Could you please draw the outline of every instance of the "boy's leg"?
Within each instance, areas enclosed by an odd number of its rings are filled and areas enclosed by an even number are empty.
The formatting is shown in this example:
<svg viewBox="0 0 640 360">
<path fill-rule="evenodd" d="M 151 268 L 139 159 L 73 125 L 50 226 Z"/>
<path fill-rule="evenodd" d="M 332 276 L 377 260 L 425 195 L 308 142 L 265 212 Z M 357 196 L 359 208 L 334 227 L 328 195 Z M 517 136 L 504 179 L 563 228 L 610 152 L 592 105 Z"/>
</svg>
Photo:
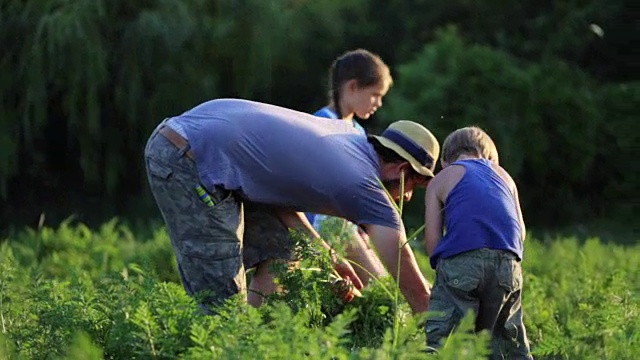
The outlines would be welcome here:
<svg viewBox="0 0 640 360">
<path fill-rule="evenodd" d="M 522 285 L 522 271 L 520 263 L 511 252 L 497 250 L 485 250 L 488 274 L 494 274 L 486 277 L 486 285 L 481 296 L 481 306 L 477 324 L 479 329 L 486 329 L 492 332 L 492 359 L 530 359 L 529 345 L 522 317 L 521 297 Z"/>
<path fill-rule="evenodd" d="M 509 301 L 512 305 L 509 307 L 505 307 L 501 313 L 499 323 L 501 327 L 494 330 L 495 343 L 492 346 L 494 351 L 498 351 L 503 355 L 497 359 L 533 359 L 530 351 L 530 347 L 523 320 L 523 310 L 521 304 L 521 291 L 512 294 Z M 503 335 L 498 335 L 499 331 Z"/>
<path fill-rule="evenodd" d="M 497 346 L 506 359 L 532 359 L 530 348 L 523 319 L 523 312 L 521 300 L 522 286 L 523 283 L 521 263 L 511 254 L 507 253 L 503 253 L 498 272 L 498 277 L 500 281 L 500 285 L 506 290 L 511 290 L 499 315 L 494 331 L 494 336 L 497 340 Z"/>
<path fill-rule="evenodd" d="M 212 208 L 201 201 L 195 189 L 199 182 L 195 163 L 185 155 L 186 149 L 178 149 L 162 135 L 158 133 L 162 124 L 152 133 L 145 150 L 145 159 L 149 184 L 154 197 L 167 226 L 168 231 L 177 260 L 181 279 L 188 294 L 198 297 L 202 308 L 208 312 L 208 307 L 219 303 L 240 292 L 246 294 L 245 276 L 242 260 L 242 205 L 231 193 L 218 189 L 211 195 L 219 200 Z"/>
<path fill-rule="evenodd" d="M 441 347 L 441 341 L 449 336 L 467 312 L 471 310 L 478 315 L 479 305 L 479 300 L 475 294 L 478 288 L 483 273 L 482 262 L 470 252 L 461 254 L 453 257 L 439 260 L 436 271 L 436 278 L 432 292 L 428 311 L 439 313 L 427 319 L 425 326 L 427 345 L 433 348 Z"/>
</svg>

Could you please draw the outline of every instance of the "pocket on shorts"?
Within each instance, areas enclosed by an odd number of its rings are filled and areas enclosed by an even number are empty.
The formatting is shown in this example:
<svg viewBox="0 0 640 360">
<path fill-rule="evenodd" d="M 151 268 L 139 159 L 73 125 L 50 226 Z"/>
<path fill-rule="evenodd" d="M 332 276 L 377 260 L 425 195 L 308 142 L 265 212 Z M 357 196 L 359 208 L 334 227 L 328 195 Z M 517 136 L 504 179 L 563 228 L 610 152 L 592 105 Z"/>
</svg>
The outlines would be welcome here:
<svg viewBox="0 0 640 360">
<path fill-rule="evenodd" d="M 194 258 L 196 258 L 207 261 L 215 261 L 241 256 L 241 244 L 238 242 L 216 242 L 209 239 L 200 239 L 196 238 L 192 240 L 186 240 L 182 242 L 182 247 L 181 251 L 183 255 Z"/>
<path fill-rule="evenodd" d="M 184 241 L 180 258 L 180 267 L 183 281 L 188 292 L 193 295 L 198 294 L 205 297 L 198 300 L 208 304 L 215 304 L 234 295 L 246 287 L 242 260 L 240 243 L 224 242 L 208 242 L 195 239 L 188 241 Z"/>
<path fill-rule="evenodd" d="M 480 274 L 474 274 L 478 269 L 473 263 L 473 259 L 466 257 L 455 257 L 447 259 L 440 259 L 438 265 L 438 271 L 444 275 L 443 279 L 447 287 L 455 292 L 468 293 L 474 290 L 479 286 L 480 280 Z"/>
<path fill-rule="evenodd" d="M 226 190 L 220 187 L 215 187 L 215 192 L 208 192 L 207 190 L 207 195 L 211 198 L 213 202 L 213 206 L 209 206 L 203 201 L 199 199 L 200 205 L 206 209 L 212 212 L 219 213 L 219 210 L 230 210 L 233 208 L 228 204 L 232 203 L 235 207 L 236 203 L 232 191 Z M 198 197 L 199 196 L 194 187 L 194 196 Z"/>
<path fill-rule="evenodd" d="M 169 166 L 158 161 L 152 158 L 146 158 L 147 169 L 150 175 L 163 179 L 168 179 L 174 171 Z"/>
<path fill-rule="evenodd" d="M 505 289 L 509 293 L 521 290 L 522 284 L 522 270 L 521 265 L 518 261 L 514 260 L 504 260 L 500 262 L 498 273 L 498 277 L 499 285 Z"/>
</svg>

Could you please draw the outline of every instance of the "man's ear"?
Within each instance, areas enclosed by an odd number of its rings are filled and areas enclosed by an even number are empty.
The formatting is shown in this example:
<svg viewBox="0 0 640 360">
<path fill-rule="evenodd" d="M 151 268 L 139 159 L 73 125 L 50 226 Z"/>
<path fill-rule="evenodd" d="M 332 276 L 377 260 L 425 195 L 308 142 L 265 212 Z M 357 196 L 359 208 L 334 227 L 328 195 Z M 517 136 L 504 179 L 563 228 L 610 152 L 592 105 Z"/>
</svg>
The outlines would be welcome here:
<svg viewBox="0 0 640 360">
<path fill-rule="evenodd" d="M 401 161 L 399 168 L 399 172 L 404 172 L 405 174 L 405 179 L 411 173 L 412 169 L 412 168 L 411 164 L 407 161 L 403 161 L 402 163 Z"/>
</svg>

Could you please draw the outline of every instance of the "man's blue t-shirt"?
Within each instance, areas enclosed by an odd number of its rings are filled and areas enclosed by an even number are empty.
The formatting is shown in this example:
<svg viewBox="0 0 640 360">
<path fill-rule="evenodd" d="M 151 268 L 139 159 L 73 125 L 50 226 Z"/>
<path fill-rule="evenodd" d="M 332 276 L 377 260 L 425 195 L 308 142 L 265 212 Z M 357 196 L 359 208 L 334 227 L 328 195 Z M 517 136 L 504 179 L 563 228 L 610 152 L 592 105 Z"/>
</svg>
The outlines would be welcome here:
<svg viewBox="0 0 640 360">
<path fill-rule="evenodd" d="M 365 136 L 345 122 L 319 118 L 309 114 L 268 104 L 238 99 L 218 99 L 203 103 L 170 120 L 167 126 L 182 128 L 194 155 L 200 179 L 205 187 L 211 191 L 216 185 L 235 191 L 249 201 L 297 210 L 342 217 L 359 225 L 373 224 L 400 229 L 401 219 L 379 182 L 380 171 L 377 154 Z"/>
<path fill-rule="evenodd" d="M 313 114 L 315 116 L 332 119 L 345 121 L 340 119 L 336 113 L 336 112 L 327 106 L 325 106 L 318 110 Z M 326 217 L 318 214 L 306 212 L 305 215 L 311 224 L 319 231 L 320 224 Z M 366 136 L 366 132 L 364 128 L 356 121 L 352 119 L 353 127 L 361 133 L 361 134 Z"/>
</svg>

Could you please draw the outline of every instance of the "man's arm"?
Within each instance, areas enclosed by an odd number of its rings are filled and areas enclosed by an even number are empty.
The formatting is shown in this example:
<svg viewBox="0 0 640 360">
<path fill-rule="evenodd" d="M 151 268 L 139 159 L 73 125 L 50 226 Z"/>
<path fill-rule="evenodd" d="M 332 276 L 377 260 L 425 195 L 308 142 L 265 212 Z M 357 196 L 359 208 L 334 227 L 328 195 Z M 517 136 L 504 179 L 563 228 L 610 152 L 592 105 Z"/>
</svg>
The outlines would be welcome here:
<svg viewBox="0 0 640 360">
<path fill-rule="evenodd" d="M 428 307 L 430 296 L 430 288 L 428 283 L 422 274 L 419 268 L 412 250 L 407 241 L 405 232 L 403 227 L 399 230 L 384 226 L 368 224 L 364 226 L 371 241 L 378 251 L 380 257 L 388 272 L 397 280 L 399 268 L 399 288 L 412 309 L 414 313 L 425 312 Z"/>
<path fill-rule="evenodd" d="M 348 276 L 358 290 L 363 288 L 363 284 L 353 268 L 346 260 L 337 258 L 333 249 L 325 242 L 311 225 L 305 215 L 301 212 L 297 212 L 290 210 L 278 210 L 277 214 L 280 219 L 288 228 L 302 231 L 311 237 L 316 239 L 320 239 L 322 246 L 329 250 L 332 255 L 334 262 L 334 268 L 339 275 L 344 278 Z"/>
</svg>

